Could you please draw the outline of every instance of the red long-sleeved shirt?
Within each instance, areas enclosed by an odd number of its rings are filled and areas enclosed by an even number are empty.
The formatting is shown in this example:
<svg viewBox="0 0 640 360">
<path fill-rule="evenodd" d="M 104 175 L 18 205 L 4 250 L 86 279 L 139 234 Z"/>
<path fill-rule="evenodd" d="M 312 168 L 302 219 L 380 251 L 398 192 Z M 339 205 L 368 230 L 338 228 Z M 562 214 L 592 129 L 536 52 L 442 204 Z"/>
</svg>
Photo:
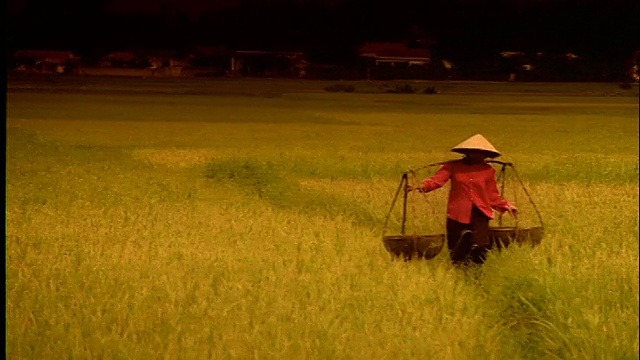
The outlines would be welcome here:
<svg viewBox="0 0 640 360">
<path fill-rule="evenodd" d="M 503 213 L 511 208 L 511 204 L 502 197 L 498 189 L 495 177 L 495 169 L 487 163 L 473 164 L 467 164 L 463 159 L 446 163 L 430 178 L 423 181 L 424 192 L 428 192 L 439 188 L 451 179 L 451 186 L 447 208 L 447 217 L 458 222 L 467 224 L 471 222 L 472 209 L 474 205 L 490 218 L 494 218 L 493 209 Z"/>
</svg>

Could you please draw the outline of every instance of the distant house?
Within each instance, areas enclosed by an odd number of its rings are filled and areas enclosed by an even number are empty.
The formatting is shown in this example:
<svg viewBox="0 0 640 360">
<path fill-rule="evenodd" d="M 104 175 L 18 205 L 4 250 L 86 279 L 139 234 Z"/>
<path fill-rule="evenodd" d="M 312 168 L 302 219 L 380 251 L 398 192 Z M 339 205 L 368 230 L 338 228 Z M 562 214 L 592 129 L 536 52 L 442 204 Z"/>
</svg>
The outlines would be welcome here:
<svg viewBox="0 0 640 360">
<path fill-rule="evenodd" d="M 143 70 L 142 76 L 172 77 L 183 76 L 183 69 L 191 67 L 191 62 L 195 55 L 186 55 L 180 54 L 174 51 L 154 50 L 133 50 L 131 51 L 116 51 L 103 56 L 98 63 L 98 68 L 111 69 L 110 74 L 119 69 L 122 69 L 116 73 L 131 76 L 137 74 L 141 74 L 140 71 L 123 71 L 128 69 L 133 70 Z M 96 69 L 83 68 L 83 73 L 91 73 L 96 71 Z M 105 70 L 100 72 L 110 72 Z"/>
<path fill-rule="evenodd" d="M 628 69 L 627 72 L 631 81 L 636 82 L 640 82 L 640 73 L 639 69 L 640 61 L 640 51 L 635 51 L 633 55 L 633 60 L 632 60 Z"/>
<path fill-rule="evenodd" d="M 61 51 L 39 50 L 17 50 L 14 55 L 15 59 L 21 61 L 26 61 L 30 60 L 37 61 L 48 62 L 58 64 L 64 64 L 68 62 L 77 59 L 76 55 L 70 51 Z"/>
<path fill-rule="evenodd" d="M 195 45 L 191 47 L 191 51 L 195 56 L 202 57 L 208 57 L 208 58 L 217 56 L 222 55 L 227 55 L 229 51 L 225 46 L 221 45 L 214 46 L 206 45 Z"/>
<path fill-rule="evenodd" d="M 362 57 L 369 58 L 375 61 L 377 64 L 382 63 L 405 63 L 423 65 L 429 63 L 431 55 L 429 49 L 419 48 L 409 48 L 405 43 L 399 42 L 371 42 L 365 44 L 359 48 L 359 55 Z"/>
<path fill-rule="evenodd" d="M 63 73 L 68 71 L 79 59 L 72 51 L 33 50 L 17 50 L 14 54 L 14 59 L 17 69 L 46 73 Z"/>
<path fill-rule="evenodd" d="M 387 77 L 408 77 L 419 75 L 431 61 L 431 53 L 429 49 L 423 48 L 414 48 L 408 47 L 404 42 L 370 42 L 364 44 L 358 49 L 358 53 L 361 58 L 365 59 L 365 64 L 368 80 L 372 77 L 373 73 Z"/>
<path fill-rule="evenodd" d="M 100 59 L 99 66 L 110 67 L 133 67 L 139 59 L 138 55 L 133 52 L 129 51 L 117 51 L 108 54 Z"/>
<path fill-rule="evenodd" d="M 305 77 L 307 68 L 310 64 L 305 58 L 302 52 L 273 51 L 251 50 L 238 50 L 231 53 L 231 59 L 230 69 L 232 75 L 236 75 L 262 77 Z"/>
<path fill-rule="evenodd" d="M 508 81 L 513 81 L 526 79 L 526 72 L 531 71 L 535 68 L 534 62 L 535 58 L 532 61 L 527 53 L 519 51 L 503 51 L 499 53 L 501 58 L 500 67 L 500 76 L 506 76 L 508 73 Z M 543 55 L 542 53 L 537 53 L 536 56 L 539 57 Z"/>
<path fill-rule="evenodd" d="M 503 51 L 499 53 L 499 73 L 496 75 L 498 79 L 510 81 L 588 81 L 590 78 L 596 80 L 596 72 L 589 68 L 586 57 L 569 52 L 552 53 L 544 52 Z"/>
</svg>

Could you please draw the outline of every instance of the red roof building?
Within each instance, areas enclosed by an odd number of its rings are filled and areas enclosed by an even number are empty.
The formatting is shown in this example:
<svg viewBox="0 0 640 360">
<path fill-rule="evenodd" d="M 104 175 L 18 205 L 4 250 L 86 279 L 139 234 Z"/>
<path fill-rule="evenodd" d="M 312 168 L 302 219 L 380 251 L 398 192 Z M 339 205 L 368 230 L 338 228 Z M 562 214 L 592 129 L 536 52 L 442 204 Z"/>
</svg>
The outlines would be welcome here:
<svg viewBox="0 0 640 360">
<path fill-rule="evenodd" d="M 405 43 L 393 42 L 374 42 L 370 43 L 365 43 L 359 50 L 359 56 L 375 59 L 376 63 L 381 62 L 394 62 L 428 63 L 430 60 L 430 53 L 429 49 L 419 48 L 409 48 Z"/>
</svg>

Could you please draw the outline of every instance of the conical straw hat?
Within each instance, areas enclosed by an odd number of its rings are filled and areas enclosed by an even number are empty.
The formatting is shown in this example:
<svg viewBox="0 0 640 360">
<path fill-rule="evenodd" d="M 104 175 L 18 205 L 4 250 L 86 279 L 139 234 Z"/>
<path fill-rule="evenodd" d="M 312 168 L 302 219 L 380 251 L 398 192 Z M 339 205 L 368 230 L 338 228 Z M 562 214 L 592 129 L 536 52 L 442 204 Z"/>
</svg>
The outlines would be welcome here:
<svg viewBox="0 0 640 360">
<path fill-rule="evenodd" d="M 484 136 L 480 134 L 476 134 L 465 140 L 451 149 L 452 152 L 465 153 L 471 150 L 479 150 L 484 151 L 490 154 L 489 157 L 495 158 L 501 155 L 499 151 L 495 149 L 495 148 Z"/>
</svg>

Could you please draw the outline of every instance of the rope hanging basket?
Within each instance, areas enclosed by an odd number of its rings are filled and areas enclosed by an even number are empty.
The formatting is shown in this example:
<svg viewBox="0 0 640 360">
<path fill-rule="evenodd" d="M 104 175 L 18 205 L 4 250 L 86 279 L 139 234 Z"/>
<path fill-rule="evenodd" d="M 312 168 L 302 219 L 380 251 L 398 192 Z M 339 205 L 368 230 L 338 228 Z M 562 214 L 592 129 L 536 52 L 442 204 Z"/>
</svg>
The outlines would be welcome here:
<svg viewBox="0 0 640 360">
<path fill-rule="evenodd" d="M 513 217 L 515 223 L 511 226 L 503 226 L 503 219 L 501 215 L 498 216 L 498 226 L 492 226 L 489 228 L 490 248 L 502 249 L 507 247 L 512 244 L 536 246 L 541 243 L 544 233 L 544 227 L 541 215 L 534 202 L 512 163 L 493 160 L 486 162 L 500 165 L 500 171 L 497 180 L 501 187 L 501 192 L 504 197 L 507 178 L 507 168 L 512 172 L 536 213 L 539 224 L 534 226 L 525 226 L 521 224 L 517 217 Z M 514 200 L 517 207 L 517 196 Z"/>
<path fill-rule="evenodd" d="M 395 258 L 403 258 L 406 262 L 413 259 L 422 260 L 420 259 L 428 260 L 433 258 L 439 254 L 444 246 L 445 238 L 444 232 L 435 234 L 420 234 L 416 233 L 410 234 L 406 234 L 407 212 L 409 191 L 408 190 L 408 173 L 404 173 L 401 181 L 393 200 L 385 221 L 383 237 L 383 243 L 386 250 Z M 402 190 L 403 194 L 402 215 L 400 234 L 394 235 L 385 235 L 390 216 L 396 204 L 397 199 Z"/>
</svg>

